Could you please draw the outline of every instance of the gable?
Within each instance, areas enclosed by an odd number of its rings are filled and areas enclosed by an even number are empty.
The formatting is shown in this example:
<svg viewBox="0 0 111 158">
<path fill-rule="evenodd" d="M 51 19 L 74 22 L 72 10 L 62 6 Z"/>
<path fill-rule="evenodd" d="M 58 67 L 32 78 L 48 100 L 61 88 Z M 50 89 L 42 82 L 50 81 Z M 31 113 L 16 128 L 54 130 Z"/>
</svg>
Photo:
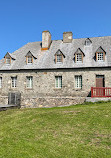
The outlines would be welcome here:
<svg viewBox="0 0 111 158">
<path fill-rule="evenodd" d="M 79 54 L 83 54 L 84 57 L 86 55 L 84 53 L 79 47 L 76 52 L 75 51 L 74 55 Z"/>
<path fill-rule="evenodd" d="M 31 57 L 32 56 L 36 59 L 38 58 L 34 55 L 32 55 L 34 54 L 30 51 L 29 50 L 25 57 Z"/>
<path fill-rule="evenodd" d="M 98 52 L 102 52 L 106 53 L 106 51 L 100 46 L 96 51 L 96 52 L 100 53 Z"/>
<path fill-rule="evenodd" d="M 59 48 L 58 51 L 54 54 L 57 55 L 63 55 L 64 58 L 65 56 Z"/>
</svg>

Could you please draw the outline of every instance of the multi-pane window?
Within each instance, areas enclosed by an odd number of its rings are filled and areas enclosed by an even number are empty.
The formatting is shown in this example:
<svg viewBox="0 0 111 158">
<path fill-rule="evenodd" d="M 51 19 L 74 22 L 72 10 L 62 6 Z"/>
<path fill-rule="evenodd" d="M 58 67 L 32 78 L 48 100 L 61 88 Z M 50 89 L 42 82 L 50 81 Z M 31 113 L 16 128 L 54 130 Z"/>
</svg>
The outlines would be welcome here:
<svg viewBox="0 0 111 158">
<path fill-rule="evenodd" d="M 33 77 L 31 76 L 27 76 L 26 78 L 27 82 L 26 87 L 28 88 L 32 88 L 33 86 Z"/>
<path fill-rule="evenodd" d="M 12 88 L 16 88 L 17 86 L 17 77 L 11 77 L 12 83 Z"/>
<path fill-rule="evenodd" d="M 11 64 L 11 58 L 7 57 L 6 57 L 5 61 L 6 59 L 6 64 L 9 65 Z"/>
<path fill-rule="evenodd" d="M 28 56 L 27 59 L 27 64 L 32 64 L 32 56 Z"/>
<path fill-rule="evenodd" d="M 2 77 L 0 77 L 0 88 L 2 88 Z"/>
<path fill-rule="evenodd" d="M 97 53 L 97 60 L 99 61 L 103 61 L 103 53 L 101 52 L 99 53 Z"/>
<path fill-rule="evenodd" d="M 82 62 L 82 54 L 76 54 L 76 62 Z"/>
<path fill-rule="evenodd" d="M 82 76 L 75 76 L 75 88 L 82 88 Z"/>
<path fill-rule="evenodd" d="M 57 63 L 62 63 L 62 55 L 57 55 Z"/>
<path fill-rule="evenodd" d="M 62 76 L 55 76 L 55 87 L 58 88 L 62 88 Z"/>
</svg>

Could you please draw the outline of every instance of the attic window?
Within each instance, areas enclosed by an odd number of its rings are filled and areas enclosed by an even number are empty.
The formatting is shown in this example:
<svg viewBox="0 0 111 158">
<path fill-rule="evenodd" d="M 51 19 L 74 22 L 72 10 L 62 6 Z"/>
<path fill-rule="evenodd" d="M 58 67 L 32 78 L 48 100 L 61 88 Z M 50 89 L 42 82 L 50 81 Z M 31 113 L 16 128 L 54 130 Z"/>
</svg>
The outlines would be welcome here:
<svg viewBox="0 0 111 158">
<path fill-rule="evenodd" d="M 55 54 L 55 63 L 61 64 L 62 62 L 63 64 L 63 58 L 65 58 L 65 55 L 60 51 L 62 50 L 58 50 Z"/>
<path fill-rule="evenodd" d="M 33 64 L 33 60 L 36 59 L 37 59 L 32 52 L 29 51 L 26 55 L 25 58 L 26 56 L 26 64 L 30 64 L 29 65 Z"/>
<path fill-rule="evenodd" d="M 75 55 L 75 62 L 78 63 L 82 63 L 83 61 L 83 56 L 85 56 L 85 55 L 81 49 L 79 48 L 78 48 L 74 55 Z"/>
<path fill-rule="evenodd" d="M 5 63 L 8 65 L 12 64 L 11 63 L 11 57 L 5 57 Z"/>
<path fill-rule="evenodd" d="M 62 55 L 57 55 L 57 63 L 62 63 Z"/>
<path fill-rule="evenodd" d="M 105 51 L 101 48 L 103 47 L 99 47 L 97 51 L 96 52 L 96 61 L 101 62 L 105 61 Z"/>
<path fill-rule="evenodd" d="M 85 46 L 90 46 L 92 42 L 88 37 L 85 41 Z"/>
<path fill-rule="evenodd" d="M 82 54 L 76 54 L 76 62 L 82 62 Z"/>
<path fill-rule="evenodd" d="M 27 64 L 32 64 L 33 62 L 33 57 L 32 56 L 28 56 L 27 59 Z"/>
</svg>

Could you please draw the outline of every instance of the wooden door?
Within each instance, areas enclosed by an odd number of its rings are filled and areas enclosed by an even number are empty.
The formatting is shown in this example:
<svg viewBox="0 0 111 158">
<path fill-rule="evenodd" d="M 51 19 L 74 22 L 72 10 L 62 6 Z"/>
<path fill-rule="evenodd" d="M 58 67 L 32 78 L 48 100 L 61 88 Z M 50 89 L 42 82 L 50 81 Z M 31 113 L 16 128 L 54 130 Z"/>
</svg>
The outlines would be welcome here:
<svg viewBox="0 0 111 158">
<path fill-rule="evenodd" d="M 96 87 L 105 87 L 104 79 L 104 75 L 96 75 Z"/>
<path fill-rule="evenodd" d="M 97 86 L 96 92 L 96 96 L 101 97 L 99 96 L 104 97 L 105 95 L 105 89 L 102 87 L 105 87 L 104 76 L 105 75 L 96 75 L 96 88 Z M 100 87 L 100 88 L 99 89 L 99 87 Z"/>
</svg>

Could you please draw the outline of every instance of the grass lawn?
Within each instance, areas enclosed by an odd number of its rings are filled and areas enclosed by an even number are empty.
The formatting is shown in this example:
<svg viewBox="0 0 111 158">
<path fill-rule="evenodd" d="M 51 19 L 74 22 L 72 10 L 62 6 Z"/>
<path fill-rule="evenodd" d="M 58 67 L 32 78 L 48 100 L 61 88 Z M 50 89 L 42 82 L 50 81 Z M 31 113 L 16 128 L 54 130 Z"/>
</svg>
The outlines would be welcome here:
<svg viewBox="0 0 111 158">
<path fill-rule="evenodd" d="M 111 101 L 106 103 L 98 103 L 92 104 L 90 103 L 86 105 L 79 105 L 61 108 L 52 108 L 16 109 L 4 111 L 0 112 L 0 158 L 111 158 Z"/>
</svg>

